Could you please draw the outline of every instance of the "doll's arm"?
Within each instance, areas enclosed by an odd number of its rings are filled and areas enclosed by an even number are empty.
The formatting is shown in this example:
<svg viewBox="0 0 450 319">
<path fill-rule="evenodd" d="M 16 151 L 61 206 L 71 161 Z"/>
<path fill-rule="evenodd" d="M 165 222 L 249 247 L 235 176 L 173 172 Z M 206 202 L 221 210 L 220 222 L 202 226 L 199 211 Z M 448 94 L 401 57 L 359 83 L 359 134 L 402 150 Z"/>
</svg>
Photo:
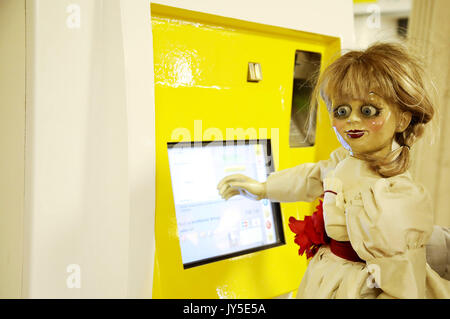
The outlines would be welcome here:
<svg viewBox="0 0 450 319">
<path fill-rule="evenodd" d="M 270 175 L 266 182 L 259 182 L 247 176 L 240 174 L 235 174 L 227 176 L 220 181 L 217 187 L 221 196 L 226 200 L 236 195 L 242 195 L 255 200 L 267 198 L 273 201 L 287 202 L 302 201 L 312 201 L 323 193 L 320 177 L 320 167 L 316 164 L 308 163 L 280 171 Z"/>
<path fill-rule="evenodd" d="M 266 183 L 267 197 L 273 201 L 286 202 L 294 202 L 298 201 L 311 202 L 320 196 L 324 192 L 323 181 L 328 172 L 336 167 L 337 163 L 349 155 L 342 147 L 332 152 L 328 160 L 320 161 L 316 163 L 307 163 L 273 173 L 269 176 Z"/>
<path fill-rule="evenodd" d="M 268 178 L 266 182 L 259 182 L 247 176 L 240 174 L 235 174 L 227 176 L 220 181 L 217 187 L 221 196 L 226 199 L 236 195 L 243 195 L 249 198 L 257 200 L 267 198 L 273 201 L 286 202 L 304 201 L 309 202 L 313 201 L 323 193 L 323 179 L 327 172 L 336 166 L 339 161 L 349 155 L 343 148 L 339 148 L 330 155 L 330 159 L 314 163 L 307 163 L 272 173 Z"/>
</svg>

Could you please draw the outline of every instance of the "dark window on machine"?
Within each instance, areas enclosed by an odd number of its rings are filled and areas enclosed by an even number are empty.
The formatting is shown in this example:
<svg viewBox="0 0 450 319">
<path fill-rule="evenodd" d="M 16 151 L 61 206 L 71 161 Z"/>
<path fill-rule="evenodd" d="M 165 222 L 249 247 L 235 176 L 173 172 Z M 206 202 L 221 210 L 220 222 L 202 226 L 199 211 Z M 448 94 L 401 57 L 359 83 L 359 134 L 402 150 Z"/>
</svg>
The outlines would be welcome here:
<svg viewBox="0 0 450 319">
<path fill-rule="evenodd" d="M 317 80 L 317 76 L 320 70 L 321 56 L 319 53 L 297 50 L 295 56 L 294 77 L 292 103 L 289 140 L 289 144 L 291 148 L 314 146 L 315 141 L 316 119 L 317 105 L 314 105 L 311 111 L 310 104 L 311 95 Z"/>
</svg>

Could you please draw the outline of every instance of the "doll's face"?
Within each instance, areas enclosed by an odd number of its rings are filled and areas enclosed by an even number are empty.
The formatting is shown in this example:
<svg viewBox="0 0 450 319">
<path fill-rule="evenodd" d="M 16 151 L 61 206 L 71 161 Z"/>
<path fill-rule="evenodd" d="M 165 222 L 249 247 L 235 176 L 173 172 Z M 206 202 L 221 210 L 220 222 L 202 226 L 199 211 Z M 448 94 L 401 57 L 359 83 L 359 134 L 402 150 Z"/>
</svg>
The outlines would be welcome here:
<svg viewBox="0 0 450 319">
<path fill-rule="evenodd" d="M 370 93 L 365 100 L 344 100 L 346 101 L 333 100 L 330 115 L 332 125 L 341 144 L 354 155 L 363 154 L 377 154 L 384 156 L 390 152 L 395 133 L 402 131 L 403 127 L 400 122 L 401 116 L 397 106 L 390 103 L 374 93 Z"/>
</svg>

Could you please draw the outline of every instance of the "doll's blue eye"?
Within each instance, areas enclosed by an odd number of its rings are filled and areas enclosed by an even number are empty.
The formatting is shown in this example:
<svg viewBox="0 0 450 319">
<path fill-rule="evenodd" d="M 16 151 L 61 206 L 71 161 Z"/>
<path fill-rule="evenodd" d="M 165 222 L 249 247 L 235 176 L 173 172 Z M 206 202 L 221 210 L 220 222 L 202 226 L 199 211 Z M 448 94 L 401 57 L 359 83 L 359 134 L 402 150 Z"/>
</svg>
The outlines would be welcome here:
<svg viewBox="0 0 450 319">
<path fill-rule="evenodd" d="M 337 107 L 334 111 L 334 116 L 337 118 L 344 118 L 349 116 L 352 110 L 350 107 L 350 106 L 345 105 Z"/>
<path fill-rule="evenodd" d="M 379 109 L 371 105 L 366 105 L 361 107 L 361 113 L 366 117 L 370 117 L 377 116 L 379 113 Z"/>
</svg>

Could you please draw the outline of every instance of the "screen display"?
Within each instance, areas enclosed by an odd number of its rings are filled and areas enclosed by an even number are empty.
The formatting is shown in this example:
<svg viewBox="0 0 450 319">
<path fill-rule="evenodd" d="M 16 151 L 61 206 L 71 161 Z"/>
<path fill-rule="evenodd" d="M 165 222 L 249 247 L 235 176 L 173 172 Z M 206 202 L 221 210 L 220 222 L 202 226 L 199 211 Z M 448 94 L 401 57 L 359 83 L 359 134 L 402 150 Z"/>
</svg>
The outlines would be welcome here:
<svg viewBox="0 0 450 319">
<path fill-rule="evenodd" d="M 270 140 L 247 141 L 191 142 L 168 143 L 168 153 L 179 240 L 181 251 L 183 266 L 187 268 L 284 244 L 284 237 L 282 229 L 280 208 L 279 203 L 273 203 L 266 199 L 258 201 L 239 195 L 231 197 L 228 201 L 222 199 L 217 188 L 218 183 L 223 177 L 233 174 L 242 174 L 261 182 L 266 181 L 267 177 L 273 170 L 273 163 L 270 146 Z"/>
</svg>

